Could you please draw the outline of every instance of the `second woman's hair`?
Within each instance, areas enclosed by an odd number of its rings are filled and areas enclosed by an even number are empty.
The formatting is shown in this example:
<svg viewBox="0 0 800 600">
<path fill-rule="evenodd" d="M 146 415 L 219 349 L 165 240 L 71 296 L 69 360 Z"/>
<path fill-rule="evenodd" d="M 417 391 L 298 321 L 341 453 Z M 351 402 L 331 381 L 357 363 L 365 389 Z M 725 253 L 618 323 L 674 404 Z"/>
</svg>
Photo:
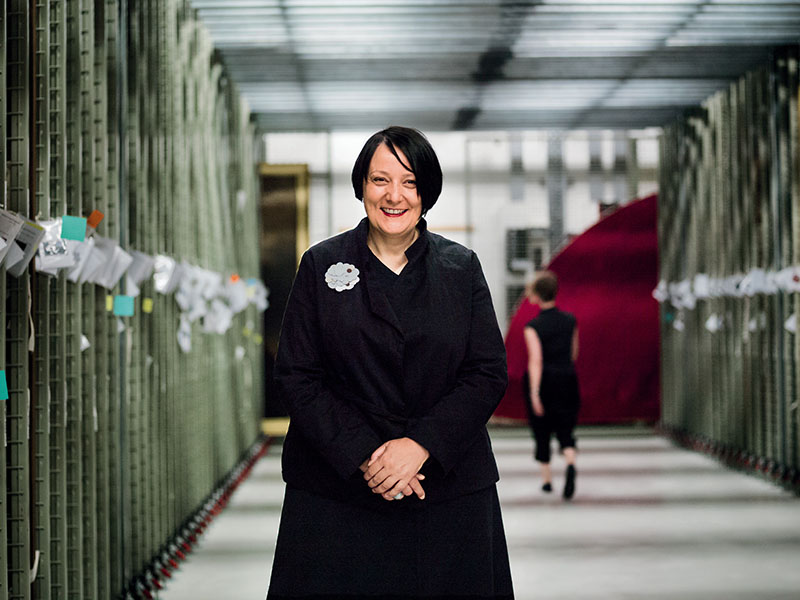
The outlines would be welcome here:
<svg viewBox="0 0 800 600">
<path fill-rule="evenodd" d="M 435 152 L 425 136 L 416 129 L 398 126 L 391 126 L 372 135 L 365 144 L 355 162 L 351 176 L 354 192 L 357 199 L 363 200 L 363 186 L 369 171 L 370 162 L 376 150 L 381 144 L 385 144 L 403 166 L 412 172 L 415 177 L 417 191 L 421 199 L 423 216 L 436 202 L 442 190 L 442 171 Z M 408 165 L 399 158 L 398 151 L 405 155 Z"/>
<path fill-rule="evenodd" d="M 538 296 L 542 301 L 547 302 L 554 300 L 558 291 L 558 279 L 555 273 L 549 270 L 545 270 L 537 273 L 533 281 L 530 285 L 530 291 Z"/>
</svg>

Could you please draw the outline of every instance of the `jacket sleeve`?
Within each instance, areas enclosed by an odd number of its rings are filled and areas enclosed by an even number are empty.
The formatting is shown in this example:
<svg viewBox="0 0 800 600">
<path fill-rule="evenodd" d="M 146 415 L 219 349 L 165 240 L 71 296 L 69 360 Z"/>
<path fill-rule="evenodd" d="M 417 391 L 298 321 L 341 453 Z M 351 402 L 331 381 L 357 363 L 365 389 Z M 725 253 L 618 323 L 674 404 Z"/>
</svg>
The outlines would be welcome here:
<svg viewBox="0 0 800 600">
<path fill-rule="evenodd" d="M 285 311 L 274 370 L 274 375 L 278 392 L 289 414 L 292 427 L 297 427 L 303 438 L 317 450 L 342 478 L 348 478 L 355 474 L 365 459 L 381 444 L 381 440 L 367 422 L 359 409 L 334 395 L 325 382 L 323 347 L 318 315 L 314 267 L 312 253 L 306 252 L 301 261 Z"/>
<path fill-rule="evenodd" d="M 462 454 L 479 439 L 479 435 L 503 396 L 508 382 L 505 348 L 491 300 L 490 292 L 477 257 L 473 252 L 471 257 L 471 317 L 468 324 L 469 332 L 467 353 L 459 368 L 455 386 L 436 403 L 424 416 L 410 421 L 405 434 L 426 448 L 447 474 L 459 460 Z"/>
</svg>

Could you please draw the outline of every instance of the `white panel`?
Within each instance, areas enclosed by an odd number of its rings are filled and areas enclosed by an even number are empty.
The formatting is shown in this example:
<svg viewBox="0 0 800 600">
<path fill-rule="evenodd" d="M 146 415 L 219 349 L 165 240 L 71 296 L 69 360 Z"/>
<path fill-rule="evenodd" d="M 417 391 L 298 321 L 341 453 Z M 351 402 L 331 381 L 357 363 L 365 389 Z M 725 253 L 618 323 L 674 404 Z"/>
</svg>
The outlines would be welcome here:
<svg viewBox="0 0 800 600">
<path fill-rule="evenodd" d="M 311 173 L 327 173 L 329 168 L 328 161 L 328 134 L 322 133 L 272 133 L 265 135 L 266 151 L 266 162 L 274 164 L 308 164 Z"/>
<path fill-rule="evenodd" d="M 312 173 L 309 194 L 309 240 L 312 245 L 328 237 L 330 233 L 328 230 L 328 222 L 330 206 L 329 197 L 329 188 L 327 176 L 314 176 Z"/>
<path fill-rule="evenodd" d="M 588 182 L 581 181 L 567 187 L 565 202 L 565 231 L 570 234 L 579 234 L 598 221 L 599 215 L 598 205 L 592 201 Z"/>
<path fill-rule="evenodd" d="M 603 131 L 603 138 L 601 141 L 601 164 L 604 170 L 612 170 L 615 162 L 615 153 L 613 132 L 607 131 Z"/>
<path fill-rule="evenodd" d="M 538 182 L 527 182 L 525 186 L 525 201 L 522 205 L 528 218 L 521 222 L 525 223 L 522 227 L 531 228 L 544 228 L 549 226 L 549 208 L 548 195 L 546 186 Z"/>
<path fill-rule="evenodd" d="M 544 131 L 543 133 L 525 134 L 522 143 L 522 158 L 524 171 L 546 171 L 548 158 L 547 135 Z"/>
<path fill-rule="evenodd" d="M 355 227 L 365 215 L 362 203 L 355 196 L 351 181 L 351 174 L 354 163 L 364 144 L 373 132 L 365 132 L 331 132 L 331 182 L 332 212 L 331 217 L 332 235 Z"/>
<path fill-rule="evenodd" d="M 505 231 L 503 225 L 503 213 L 510 204 L 510 189 L 507 183 L 485 182 L 477 181 L 473 178 L 470 193 L 471 199 L 473 231 L 471 237 L 471 245 L 480 259 L 501 327 L 504 327 L 506 320 L 504 305 L 505 301 L 505 252 L 504 245 Z"/>
<path fill-rule="evenodd" d="M 436 231 L 449 238 L 456 233 L 463 234 L 467 226 L 466 197 L 466 188 L 463 184 L 463 178 L 459 177 L 459 181 L 446 177 L 443 191 L 438 201 L 428 213 L 426 219 L 431 230 Z"/>
<path fill-rule="evenodd" d="M 637 198 L 643 198 L 649 196 L 653 194 L 657 194 L 659 190 L 658 182 L 654 181 L 639 181 L 637 190 L 636 195 Z"/>
<path fill-rule="evenodd" d="M 639 167 L 650 168 L 654 168 L 658 166 L 659 156 L 659 143 L 657 137 L 650 138 L 638 139 L 636 142 L 636 146 L 637 160 Z"/>
<path fill-rule="evenodd" d="M 525 202 L 514 202 L 507 204 L 502 207 L 501 217 L 502 227 L 503 231 L 510 229 L 517 229 L 540 228 L 547 226 L 549 219 L 546 197 L 543 202 L 528 201 L 527 197 Z"/>
<path fill-rule="evenodd" d="M 376 132 L 370 131 L 361 131 L 345 132 L 340 131 L 331 133 L 331 167 L 333 171 L 340 172 L 346 172 L 349 179 L 353 166 L 357 157 L 364 145 L 371 135 Z"/>
<path fill-rule="evenodd" d="M 465 148 L 466 138 L 465 134 L 457 132 L 449 132 L 445 133 L 433 132 L 429 134 L 423 131 L 436 152 L 439 161 L 445 176 L 445 184 L 446 186 L 449 173 L 461 172 L 464 170 L 466 158 L 466 152 Z"/>
<path fill-rule="evenodd" d="M 349 172 L 344 173 L 340 171 L 333 173 L 332 178 L 333 183 L 332 188 L 332 225 L 333 229 L 332 234 L 336 234 L 342 231 L 355 227 L 358 223 L 365 215 L 363 205 L 354 195 Z"/>
<path fill-rule="evenodd" d="M 465 135 L 461 133 L 433 133 L 427 136 L 436 153 L 443 171 L 443 187 L 441 196 L 426 217 L 431 230 L 436 231 L 448 238 L 463 243 L 466 239 L 467 213 L 466 207 L 467 191 L 464 174 L 466 155 L 465 143 L 466 139 Z"/>
<path fill-rule="evenodd" d="M 588 170 L 590 163 L 590 152 L 588 140 L 584 132 L 579 132 L 568 135 L 564 140 L 563 145 L 563 159 L 565 168 L 569 170 Z"/>
<path fill-rule="evenodd" d="M 621 204 L 626 202 L 630 199 L 626 198 L 622 198 L 618 196 L 618 191 L 613 180 L 605 180 L 603 187 L 603 195 L 601 200 L 606 203 L 617 203 Z"/>
<path fill-rule="evenodd" d="M 510 147 L 505 134 L 498 134 L 496 137 L 487 139 L 469 139 L 467 145 L 469 168 L 471 172 L 510 172 L 511 164 L 511 158 Z"/>
</svg>

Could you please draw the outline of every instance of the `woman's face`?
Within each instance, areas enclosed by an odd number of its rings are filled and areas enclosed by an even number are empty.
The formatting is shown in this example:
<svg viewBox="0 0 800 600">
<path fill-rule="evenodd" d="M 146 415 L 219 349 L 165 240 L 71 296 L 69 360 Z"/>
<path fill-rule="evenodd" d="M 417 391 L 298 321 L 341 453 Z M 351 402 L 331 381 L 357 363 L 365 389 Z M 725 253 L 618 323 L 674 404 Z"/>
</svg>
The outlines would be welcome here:
<svg viewBox="0 0 800 600">
<path fill-rule="evenodd" d="M 415 175 L 401 164 L 385 144 L 381 144 L 376 150 L 371 160 L 364 187 L 364 195 L 363 202 L 370 225 L 374 232 L 385 236 L 400 237 L 413 233 L 422 213 L 422 202 L 417 190 Z M 404 154 L 397 149 L 397 154 L 404 163 L 408 163 Z"/>
</svg>

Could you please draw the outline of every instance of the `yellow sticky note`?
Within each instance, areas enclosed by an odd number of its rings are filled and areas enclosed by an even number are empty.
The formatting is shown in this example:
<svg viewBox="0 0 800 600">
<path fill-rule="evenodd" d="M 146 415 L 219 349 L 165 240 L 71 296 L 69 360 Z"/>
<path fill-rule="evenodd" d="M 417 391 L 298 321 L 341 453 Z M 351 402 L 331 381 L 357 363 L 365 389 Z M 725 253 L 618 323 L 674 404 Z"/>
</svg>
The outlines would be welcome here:
<svg viewBox="0 0 800 600">
<path fill-rule="evenodd" d="M 152 299 L 150 298 L 143 298 L 142 303 L 142 310 L 144 313 L 148 313 L 148 314 L 153 312 L 153 307 L 154 303 Z"/>
<path fill-rule="evenodd" d="M 250 337 L 252 333 L 252 332 L 249 327 L 244 327 L 242 331 L 243 335 L 246 337 Z"/>
<path fill-rule="evenodd" d="M 106 308 L 107 312 L 111 312 L 113 309 L 114 301 L 114 297 L 111 295 L 107 295 L 106 298 Z"/>
</svg>

